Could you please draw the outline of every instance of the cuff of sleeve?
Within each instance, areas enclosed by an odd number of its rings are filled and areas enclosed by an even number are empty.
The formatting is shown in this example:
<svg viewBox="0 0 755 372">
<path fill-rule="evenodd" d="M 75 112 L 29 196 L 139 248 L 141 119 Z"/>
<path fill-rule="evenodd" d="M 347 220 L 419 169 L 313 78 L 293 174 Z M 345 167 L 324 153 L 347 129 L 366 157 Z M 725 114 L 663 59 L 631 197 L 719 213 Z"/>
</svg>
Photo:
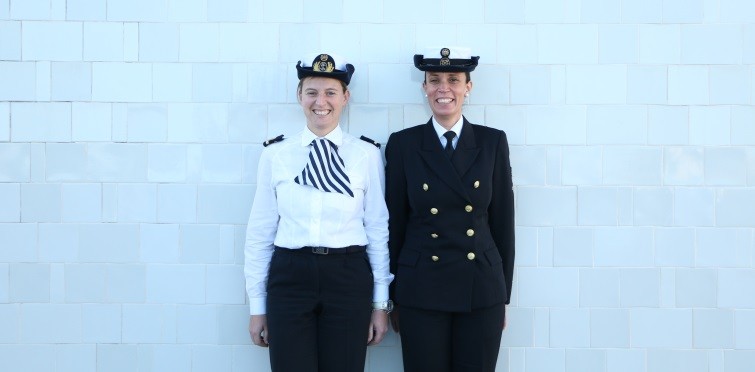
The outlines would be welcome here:
<svg viewBox="0 0 755 372">
<path fill-rule="evenodd" d="M 373 302 L 380 302 L 387 301 L 389 298 L 389 294 L 388 285 L 379 284 L 375 284 L 374 286 L 373 293 Z"/>
<path fill-rule="evenodd" d="M 262 297 L 258 298 L 251 298 L 249 299 L 250 309 L 250 315 L 261 315 L 266 314 L 266 297 Z"/>
</svg>

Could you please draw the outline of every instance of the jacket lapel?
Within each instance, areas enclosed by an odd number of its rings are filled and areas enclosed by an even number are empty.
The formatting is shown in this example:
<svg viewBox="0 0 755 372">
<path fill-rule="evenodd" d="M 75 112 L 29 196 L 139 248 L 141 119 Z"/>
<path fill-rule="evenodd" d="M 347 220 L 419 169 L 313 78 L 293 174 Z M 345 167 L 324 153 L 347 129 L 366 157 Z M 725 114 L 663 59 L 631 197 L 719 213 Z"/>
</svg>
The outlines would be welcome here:
<svg viewBox="0 0 755 372">
<path fill-rule="evenodd" d="M 470 199 L 464 189 L 461 179 L 454 166 L 445 154 L 437 135 L 433 128 L 432 119 L 423 126 L 421 147 L 420 154 L 429 168 L 435 173 L 453 190 L 466 199 Z M 466 128 L 466 121 L 465 124 L 465 129 L 462 130 L 462 135 L 459 140 L 460 142 L 465 135 L 464 131 L 468 129 L 471 131 L 472 127 Z M 456 145 L 458 150 L 459 144 Z"/>
<path fill-rule="evenodd" d="M 475 139 L 474 131 L 470 123 L 464 118 L 463 128 L 452 158 L 452 162 L 460 178 L 463 178 L 474 162 L 479 153 L 480 149 L 477 147 Z"/>
</svg>

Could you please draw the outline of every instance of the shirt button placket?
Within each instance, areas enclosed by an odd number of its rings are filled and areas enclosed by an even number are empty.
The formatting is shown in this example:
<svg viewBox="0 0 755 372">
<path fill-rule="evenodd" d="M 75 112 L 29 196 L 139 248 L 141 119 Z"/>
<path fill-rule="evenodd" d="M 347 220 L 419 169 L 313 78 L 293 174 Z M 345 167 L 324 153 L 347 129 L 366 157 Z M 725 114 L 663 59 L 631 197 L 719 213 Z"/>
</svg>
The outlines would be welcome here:
<svg viewBox="0 0 755 372">
<path fill-rule="evenodd" d="M 310 236 L 310 242 L 318 242 L 317 246 L 318 245 L 322 245 L 321 235 L 322 227 L 321 225 L 323 217 L 328 217 L 326 216 L 322 216 L 323 210 L 323 201 L 322 195 L 317 194 L 312 196 L 310 206 L 312 211 L 310 225 L 311 223 Z"/>
</svg>

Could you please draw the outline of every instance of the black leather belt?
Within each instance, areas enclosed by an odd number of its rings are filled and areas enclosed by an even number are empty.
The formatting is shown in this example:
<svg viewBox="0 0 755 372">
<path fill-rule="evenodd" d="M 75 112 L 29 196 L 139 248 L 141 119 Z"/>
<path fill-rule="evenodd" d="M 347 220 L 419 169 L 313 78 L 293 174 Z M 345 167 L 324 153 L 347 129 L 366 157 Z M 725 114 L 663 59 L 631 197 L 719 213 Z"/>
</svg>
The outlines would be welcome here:
<svg viewBox="0 0 755 372">
<path fill-rule="evenodd" d="M 311 254 L 324 255 L 345 254 L 365 252 L 366 250 L 366 246 L 353 245 L 348 247 L 338 248 L 320 247 L 316 247 L 308 246 L 296 249 L 291 249 L 275 246 L 275 250 L 288 253 L 296 253 Z"/>
</svg>

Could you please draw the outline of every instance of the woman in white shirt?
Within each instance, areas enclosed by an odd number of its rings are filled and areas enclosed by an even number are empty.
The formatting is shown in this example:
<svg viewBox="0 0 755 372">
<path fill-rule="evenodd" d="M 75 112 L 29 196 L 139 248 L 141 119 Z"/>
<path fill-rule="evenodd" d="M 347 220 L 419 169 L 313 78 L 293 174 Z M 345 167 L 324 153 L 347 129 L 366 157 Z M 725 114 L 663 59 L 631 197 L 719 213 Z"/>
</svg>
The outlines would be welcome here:
<svg viewBox="0 0 755 372">
<path fill-rule="evenodd" d="M 297 64 L 299 82 L 297 97 L 306 118 L 306 128 L 290 138 L 268 141 L 259 161 L 256 192 L 248 223 L 245 247 L 245 274 L 250 306 L 249 333 L 255 345 L 269 347 L 271 365 L 273 372 L 363 372 L 367 345 L 379 344 L 387 330 L 387 313 L 393 308 L 387 294 L 391 279 L 387 246 L 388 232 L 388 215 L 383 194 L 384 177 L 381 155 L 375 145 L 358 139 L 344 132 L 339 124 L 340 116 L 349 99 L 348 85 L 355 68 L 335 55 L 320 54 Z"/>
</svg>

